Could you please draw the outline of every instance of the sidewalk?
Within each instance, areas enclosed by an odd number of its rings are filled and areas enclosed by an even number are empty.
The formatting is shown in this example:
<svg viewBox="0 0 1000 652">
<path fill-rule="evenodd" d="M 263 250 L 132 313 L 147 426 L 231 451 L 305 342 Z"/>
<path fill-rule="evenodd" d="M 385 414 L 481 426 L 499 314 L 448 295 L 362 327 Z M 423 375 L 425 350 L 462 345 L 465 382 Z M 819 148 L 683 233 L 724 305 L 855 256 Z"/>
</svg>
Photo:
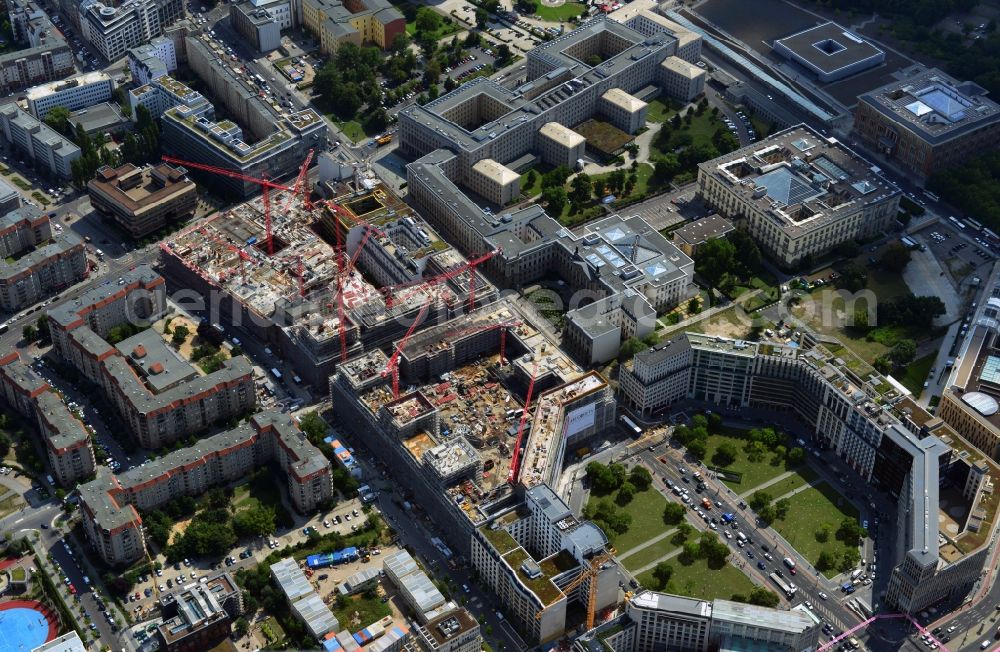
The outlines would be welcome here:
<svg viewBox="0 0 1000 652">
<path fill-rule="evenodd" d="M 617 556 L 619 560 L 626 558 L 672 535 L 677 531 L 676 526 L 640 544 Z"/>
<path fill-rule="evenodd" d="M 787 471 L 757 486 L 747 490 L 746 492 L 739 494 L 741 497 L 745 498 L 753 494 L 754 492 L 762 490 L 779 482 L 793 475 L 795 472 L 791 471 Z"/>
</svg>

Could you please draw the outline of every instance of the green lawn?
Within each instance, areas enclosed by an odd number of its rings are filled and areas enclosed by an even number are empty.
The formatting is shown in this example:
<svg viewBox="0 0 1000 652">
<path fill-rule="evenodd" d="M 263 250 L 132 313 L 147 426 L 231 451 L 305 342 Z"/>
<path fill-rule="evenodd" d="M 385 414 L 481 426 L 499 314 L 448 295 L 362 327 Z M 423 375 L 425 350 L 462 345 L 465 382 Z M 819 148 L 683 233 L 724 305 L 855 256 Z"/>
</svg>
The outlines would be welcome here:
<svg viewBox="0 0 1000 652">
<path fill-rule="evenodd" d="M 641 195 L 645 195 L 649 190 L 650 186 L 650 181 L 654 172 L 654 167 L 647 163 L 641 163 L 636 169 L 636 182 L 630 195 L 623 197 L 619 197 L 615 203 L 630 200 Z M 599 181 L 608 179 L 612 172 L 590 176 L 592 181 Z M 631 170 L 626 170 L 627 175 L 631 173 Z"/>
<path fill-rule="evenodd" d="M 729 563 L 717 570 L 709 567 L 706 560 L 700 558 L 687 566 L 681 563 L 676 557 L 667 562 L 674 568 L 673 577 L 665 589 L 666 592 L 706 600 L 719 599 L 730 599 L 734 593 L 747 594 L 755 586 L 746 575 Z M 639 581 L 644 587 L 658 587 L 651 570 L 637 576 Z"/>
<path fill-rule="evenodd" d="M 525 174 L 521 175 L 520 184 L 520 190 L 522 195 L 529 198 L 538 195 L 541 191 L 542 174 L 535 174 L 534 183 L 529 184 L 527 178 L 529 173 L 525 171 Z"/>
<path fill-rule="evenodd" d="M 767 487 L 765 491 L 776 499 L 813 481 L 819 477 L 817 473 L 807 466 L 801 466 L 797 472 Z"/>
<path fill-rule="evenodd" d="M 677 111 L 670 106 L 659 96 L 648 103 L 647 122 L 651 122 L 662 123 L 671 118 Z M 668 99 L 669 102 L 674 102 Z"/>
<path fill-rule="evenodd" d="M 621 509 L 631 515 L 632 519 L 631 526 L 625 533 L 618 535 L 608 533 L 609 538 L 616 549 L 621 552 L 627 551 L 665 531 L 667 527 L 663 521 L 663 510 L 667 501 L 656 489 L 651 487 L 645 491 L 636 493 L 632 501 Z M 608 499 L 615 499 L 611 495 Z"/>
<path fill-rule="evenodd" d="M 670 130 L 671 135 L 670 142 L 667 147 L 661 149 L 657 147 L 658 138 L 654 138 L 652 149 L 664 153 L 671 151 L 678 147 L 677 139 L 680 134 L 690 134 L 692 141 L 692 146 L 697 146 L 703 144 L 711 144 L 713 135 L 720 128 L 725 130 L 725 126 L 719 118 L 712 115 L 710 110 L 706 110 L 699 116 L 692 113 L 692 120 L 690 125 L 685 124 L 682 120 L 680 128 Z"/>
<path fill-rule="evenodd" d="M 276 509 L 282 509 L 281 495 L 280 490 L 274 481 L 273 476 L 259 472 L 250 483 L 240 485 L 235 488 L 232 503 L 237 510 L 248 509 L 262 505 L 272 507 Z"/>
<path fill-rule="evenodd" d="M 450 18 L 442 18 L 442 25 L 438 29 L 431 32 L 426 32 L 421 35 L 427 35 L 432 40 L 436 41 L 442 38 L 458 31 L 460 27 Z M 407 22 L 405 27 L 407 34 L 413 37 L 417 32 L 415 22 Z"/>
<path fill-rule="evenodd" d="M 345 136 L 355 143 L 359 142 L 367 137 L 360 122 L 356 120 L 345 121 L 341 121 L 329 116 Z"/>
<path fill-rule="evenodd" d="M 773 131 L 773 124 L 751 113 L 750 118 L 750 122 L 754 129 L 757 140 L 763 139 Z"/>
<path fill-rule="evenodd" d="M 392 611 L 388 603 L 382 603 L 379 598 L 365 599 L 362 595 L 348 597 L 342 601 L 343 606 L 339 608 L 333 608 L 334 613 L 342 627 L 354 631 L 376 622 L 382 618 L 391 615 Z"/>
<path fill-rule="evenodd" d="M 725 484 L 738 493 L 743 494 L 768 481 L 788 471 L 783 463 L 776 466 L 771 464 L 771 455 L 759 462 L 751 462 L 742 456 L 726 469 L 742 473 L 741 481 L 724 480 Z M 729 441 L 735 443 L 741 453 L 745 444 L 744 440 L 724 434 L 710 434 L 707 443 L 706 463 L 711 465 L 714 453 L 722 443 Z"/>
<path fill-rule="evenodd" d="M 838 552 L 844 548 L 844 544 L 832 536 L 827 543 L 821 543 L 816 540 L 815 533 L 825 524 L 829 524 L 835 533 L 844 517 L 858 518 L 858 511 L 828 483 L 823 482 L 797 494 L 791 501 L 791 506 L 785 519 L 777 521 L 771 525 L 800 553 L 813 564 L 817 563 L 820 553 L 825 549 Z"/>
<path fill-rule="evenodd" d="M 916 395 L 920 394 L 936 357 L 935 352 L 922 358 L 916 359 L 907 366 L 901 376 L 898 380 Z"/>
<path fill-rule="evenodd" d="M 571 227 L 595 218 L 603 213 L 601 205 L 584 206 L 579 213 L 570 213 L 571 205 L 568 201 L 562 212 L 557 218 L 559 222 L 565 226 Z"/>
<path fill-rule="evenodd" d="M 586 5 L 582 3 L 572 2 L 567 2 L 557 7 L 547 7 L 540 4 L 537 7 L 536 14 L 541 20 L 555 22 L 561 22 L 569 20 L 582 14 L 586 9 Z"/>
<path fill-rule="evenodd" d="M 622 561 L 626 568 L 633 571 L 655 561 L 661 557 L 668 554 L 677 548 L 671 541 L 669 536 L 624 558 Z M 619 552 L 625 552 L 623 549 Z"/>
</svg>

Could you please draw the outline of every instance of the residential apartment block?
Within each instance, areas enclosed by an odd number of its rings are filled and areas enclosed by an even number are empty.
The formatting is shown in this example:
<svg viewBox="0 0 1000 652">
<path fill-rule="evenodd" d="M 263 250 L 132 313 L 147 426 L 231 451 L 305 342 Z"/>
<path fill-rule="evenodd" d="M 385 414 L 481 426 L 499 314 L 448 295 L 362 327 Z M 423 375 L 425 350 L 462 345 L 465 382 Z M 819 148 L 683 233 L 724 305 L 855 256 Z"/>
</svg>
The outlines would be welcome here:
<svg viewBox="0 0 1000 652">
<path fill-rule="evenodd" d="M 154 119 L 159 118 L 169 109 L 179 106 L 183 106 L 188 115 L 196 116 L 203 115 L 209 118 L 214 117 L 214 108 L 202 94 L 191 89 L 186 85 L 167 75 L 159 75 L 148 83 L 129 90 L 128 98 L 132 111 L 133 120 L 137 119 L 138 107 L 143 105 Z"/>
<path fill-rule="evenodd" d="M 896 219 L 901 192 L 880 170 L 835 139 L 826 137 L 805 124 L 773 134 L 765 139 L 698 165 L 698 194 L 722 216 L 735 220 L 738 227 L 746 230 L 778 266 L 790 267 L 824 254 L 846 242 L 860 240 L 885 232 Z"/>
<path fill-rule="evenodd" d="M 73 53 L 62 34 L 53 24 L 43 9 L 33 0 L 5 0 L 13 38 L 21 47 L 0 55 L 0 92 L 9 93 L 32 85 L 65 78 L 75 73 Z"/>
<path fill-rule="evenodd" d="M 101 0 L 83 0 L 79 7 L 81 34 L 108 61 L 114 61 L 127 54 L 129 49 L 142 45 L 163 34 L 165 27 L 184 17 L 184 6 L 182 0 L 128 0 L 113 4 L 106 4 Z"/>
<path fill-rule="evenodd" d="M 26 99 L 29 111 L 36 119 L 43 120 L 51 109 L 58 106 L 74 111 L 87 108 L 111 100 L 116 84 L 106 72 L 95 71 L 60 81 L 48 83 L 28 89 L 26 93 Z"/>
<path fill-rule="evenodd" d="M 597 610 L 617 602 L 617 565 L 612 563 L 602 566 L 598 574 L 567 593 L 563 589 L 577 578 L 594 557 L 603 553 L 609 541 L 600 528 L 588 521 L 578 521 L 563 500 L 546 485 L 537 485 L 525 491 L 523 507 L 499 516 L 475 531 L 472 541 L 471 564 L 491 593 L 497 596 L 508 619 L 530 642 L 545 643 L 562 635 L 566 629 L 566 610 L 570 602 L 587 599 L 592 583 L 596 582 Z"/>
<path fill-rule="evenodd" d="M 252 366 L 243 355 L 224 361 L 222 369 L 202 376 L 173 349 L 168 346 L 160 333 L 147 329 L 113 346 L 104 339 L 114 326 L 128 323 L 143 325 L 162 314 L 165 304 L 164 280 L 147 266 L 140 266 L 122 277 L 122 284 L 101 286 L 48 311 L 49 323 L 55 351 L 68 363 L 101 389 L 140 446 L 155 449 L 252 410 L 256 403 Z"/>
<path fill-rule="evenodd" d="M 91 202 L 96 211 L 113 219 L 123 230 L 136 239 L 152 234 L 167 226 L 183 220 L 193 215 L 197 206 L 197 190 L 194 182 L 187 178 L 187 171 L 181 167 L 176 168 L 164 163 L 139 168 L 132 164 L 126 164 L 118 168 L 104 167 L 98 169 L 95 178 L 88 182 L 87 187 Z"/>
<path fill-rule="evenodd" d="M 330 462 L 310 443 L 288 415 L 270 411 L 256 413 L 246 422 L 231 430 L 200 440 L 193 446 L 176 451 L 118 475 L 113 475 L 104 467 L 100 467 L 96 479 L 79 487 L 84 529 L 91 544 L 106 563 L 117 566 L 131 563 L 144 557 L 146 549 L 139 512 L 152 510 L 181 495 L 197 496 L 213 487 L 241 479 L 256 468 L 272 462 L 285 474 L 289 498 L 296 510 L 305 513 L 313 512 L 334 496 Z"/>
<path fill-rule="evenodd" d="M 979 455 L 943 419 L 934 417 L 894 390 L 883 396 L 876 379 L 863 379 L 821 352 L 769 342 L 750 342 L 688 333 L 638 354 L 620 371 L 622 401 L 646 415 L 690 403 L 726 410 L 754 409 L 790 413 L 802 421 L 812 433 L 812 441 L 850 466 L 874 489 L 885 492 L 899 502 L 896 537 L 901 543 L 885 598 L 887 604 L 913 614 L 948 596 L 963 595 L 975 582 L 984 565 L 989 546 L 976 543 L 974 533 L 988 526 L 991 516 L 982 508 L 982 498 L 997 470 Z M 956 505 L 976 518 L 954 520 Z M 952 519 L 943 527 L 939 526 L 939 518 Z M 942 509 L 942 498 L 947 499 L 948 510 Z"/>
<path fill-rule="evenodd" d="M 0 133 L 5 141 L 9 143 L 33 161 L 36 166 L 52 176 L 64 179 L 72 178 L 71 163 L 81 156 L 81 151 L 75 144 L 11 102 L 0 109 Z"/>
<path fill-rule="evenodd" d="M 62 487 L 71 487 L 80 480 L 90 477 L 96 469 L 96 462 L 87 427 L 68 407 L 41 376 L 21 361 L 18 352 L 13 351 L 0 357 L 0 396 L 13 411 L 35 423 L 39 430 L 53 476 Z"/>
<path fill-rule="evenodd" d="M 860 140 L 908 171 L 926 177 L 941 169 L 962 164 L 967 159 L 997 148 L 1000 144 L 1000 105 L 986 97 L 987 91 L 973 82 L 960 82 L 937 69 L 912 66 L 897 74 L 898 80 L 859 96 L 854 113 L 854 132 Z"/>
<path fill-rule="evenodd" d="M 334 53 L 340 43 L 347 42 L 360 46 L 366 43 L 373 43 L 384 49 L 388 49 L 397 35 L 405 33 L 406 20 L 402 13 L 386 0 L 302 0 L 303 25 L 320 39 L 322 53 Z"/>
<path fill-rule="evenodd" d="M 771 652 L 812 652 L 819 643 L 821 621 L 811 611 L 800 606 L 789 610 L 770 608 L 718 599 L 709 601 L 649 591 L 643 591 L 627 602 L 625 614 L 603 624 L 576 640 L 574 646 L 575 652 L 590 652 L 596 649 L 614 652 L 657 652 L 661 650 L 682 650 L 686 652 L 706 652 L 713 649 L 726 650 L 766 649 Z"/>
<path fill-rule="evenodd" d="M 34 206 L 25 205 L 0 217 L 0 252 L 4 260 L 0 260 L 0 309 L 11 313 L 31 305 L 87 277 L 88 273 L 88 264 L 83 240 L 71 231 L 53 234 L 49 218 Z M 6 258 L 14 258 L 11 263 Z"/>
</svg>

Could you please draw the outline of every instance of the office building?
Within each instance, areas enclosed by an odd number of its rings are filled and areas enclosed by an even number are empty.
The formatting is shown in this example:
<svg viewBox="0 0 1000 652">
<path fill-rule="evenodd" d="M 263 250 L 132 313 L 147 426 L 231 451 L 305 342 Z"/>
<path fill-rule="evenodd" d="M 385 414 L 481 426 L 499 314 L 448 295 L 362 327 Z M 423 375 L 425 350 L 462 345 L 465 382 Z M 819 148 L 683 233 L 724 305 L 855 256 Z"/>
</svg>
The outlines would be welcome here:
<svg viewBox="0 0 1000 652">
<path fill-rule="evenodd" d="M 334 496 L 330 463 L 307 439 L 288 415 L 272 411 L 257 412 L 247 421 L 235 428 L 198 441 L 195 445 L 175 451 L 118 475 L 113 475 L 104 467 L 99 467 L 96 479 L 79 487 L 83 525 L 89 541 L 106 563 L 117 567 L 144 558 L 146 547 L 139 513 L 151 511 L 180 495 L 197 496 L 214 487 L 236 481 L 263 465 L 272 462 L 284 473 L 289 498 L 295 509 L 303 513 L 312 513 Z"/>
<path fill-rule="evenodd" d="M 163 135 L 161 141 L 169 153 L 183 159 L 238 171 L 245 175 L 259 178 L 265 175 L 277 179 L 297 173 L 309 150 L 324 148 L 327 138 L 327 129 L 321 117 L 312 109 L 304 109 L 285 118 L 271 117 L 272 130 L 268 136 L 251 144 L 237 124 L 229 120 L 215 121 L 186 106 L 177 106 L 167 110 L 163 116 Z M 211 176 L 212 182 L 219 190 L 241 197 L 247 197 L 259 192 L 259 186 L 254 182 L 217 176 Z"/>
<path fill-rule="evenodd" d="M 671 232 L 673 243 L 686 255 L 693 258 L 697 254 L 700 247 L 707 242 L 719 238 L 725 237 L 735 229 L 734 225 L 728 220 L 716 214 L 712 214 L 689 223 Z"/>
<path fill-rule="evenodd" d="M 244 613 L 242 592 L 229 573 L 223 572 L 209 577 L 202 583 L 191 582 L 183 587 L 160 596 L 159 600 L 162 622 L 156 627 L 155 638 L 160 644 L 160 649 L 169 652 L 211 649 L 223 641 L 230 635 L 231 623 Z"/>
<path fill-rule="evenodd" d="M 885 56 L 885 52 L 873 45 L 862 37 L 833 22 L 828 22 L 808 28 L 786 37 L 775 40 L 773 47 L 776 53 L 796 63 L 814 75 L 819 82 L 828 83 L 840 80 L 883 63 Z"/>
<path fill-rule="evenodd" d="M 93 137 L 99 135 L 109 134 L 113 138 L 121 138 L 124 132 L 133 130 L 134 126 L 133 120 L 124 116 L 120 106 L 114 101 L 102 103 L 71 113 L 69 119 L 69 123 L 81 127 L 87 135 Z"/>
<path fill-rule="evenodd" d="M 203 95 L 191 89 L 186 85 L 167 75 L 162 75 L 143 85 L 129 90 L 128 100 L 132 108 L 133 121 L 138 118 L 138 106 L 143 106 L 154 119 L 160 118 L 168 109 L 182 105 L 189 115 L 203 115 L 210 118 L 214 116 L 214 108 Z"/>
<path fill-rule="evenodd" d="M 669 96 L 685 102 L 691 102 L 703 94 L 707 73 L 704 69 L 678 56 L 669 56 L 663 63 L 664 92 Z"/>
<path fill-rule="evenodd" d="M 53 477 L 64 487 L 71 487 L 78 481 L 93 474 L 97 467 L 87 428 L 39 374 L 21 361 L 18 353 L 14 350 L 0 358 L 0 395 L 11 409 L 37 425 Z"/>
<path fill-rule="evenodd" d="M 0 108 L 0 132 L 6 142 L 11 144 L 26 157 L 32 160 L 37 168 L 54 177 L 65 179 L 72 179 L 71 163 L 81 156 L 81 151 L 75 144 L 12 103 Z"/>
<path fill-rule="evenodd" d="M 542 161 L 555 167 L 564 166 L 574 170 L 584 155 L 586 141 L 584 137 L 568 128 L 556 122 L 550 122 L 543 125 L 539 131 L 538 148 L 540 157 Z"/>
<path fill-rule="evenodd" d="M 84 241 L 72 231 L 53 233 L 49 218 L 34 206 L 25 205 L 0 217 L 0 288 L 0 309 L 12 313 L 31 305 L 85 278 L 89 274 Z"/>
<path fill-rule="evenodd" d="M 605 362 L 617 356 L 620 343 L 630 337 L 641 337 L 655 330 L 656 312 L 689 297 L 694 270 L 693 261 L 638 215 L 627 219 L 614 215 L 584 226 L 581 236 L 567 230 L 536 205 L 498 214 L 483 210 L 454 184 L 453 177 L 458 175 L 459 158 L 450 152 L 438 150 L 407 166 L 408 190 L 413 204 L 445 237 L 470 255 L 486 250 L 498 253 L 483 266 L 503 288 L 527 284 L 550 275 L 561 277 L 573 291 L 585 290 L 594 304 L 565 306 L 567 326 L 562 344 L 585 363 Z"/>
<path fill-rule="evenodd" d="M 406 19 L 400 11 L 386 0 L 302 0 L 303 25 L 320 39 L 322 53 L 329 54 L 335 52 L 340 43 L 349 42 L 359 46 L 370 42 L 384 49 L 390 48 L 396 36 L 405 33 Z"/>
<path fill-rule="evenodd" d="M 899 505 L 894 536 L 901 543 L 892 561 L 893 569 L 885 599 L 888 605 L 915 614 L 937 601 L 969 591 L 981 571 L 990 547 L 976 538 L 997 517 L 982 506 L 989 475 L 998 471 L 941 418 L 933 417 L 880 377 L 859 378 L 833 354 L 773 342 L 752 342 L 688 333 L 638 354 L 620 372 L 622 400 L 635 410 L 651 415 L 692 403 L 727 410 L 751 409 L 790 413 L 805 423 L 814 443 L 852 468 L 874 489 L 889 494 Z M 976 517 L 962 520 L 962 512 Z"/>
<path fill-rule="evenodd" d="M 698 165 L 698 194 L 722 216 L 732 219 L 752 236 L 772 262 L 787 268 L 812 260 L 847 242 L 863 240 L 887 231 L 896 219 L 901 192 L 879 169 L 835 139 L 826 137 L 806 125 L 799 125 L 774 134 L 765 139 Z"/>
<path fill-rule="evenodd" d="M 115 87 L 114 81 L 108 74 L 101 71 L 94 71 L 61 81 L 49 83 L 27 89 L 26 98 L 29 112 L 37 119 L 43 120 L 51 109 L 58 106 L 75 111 L 111 100 Z"/>
<path fill-rule="evenodd" d="M 184 6 L 182 0 L 127 0 L 114 4 L 106 4 L 100 0 L 82 0 L 79 11 L 81 34 L 109 63 L 123 56 L 132 48 L 142 45 L 163 34 L 166 27 L 184 16 Z"/>
<path fill-rule="evenodd" d="M 808 610 L 770 608 L 718 599 L 709 601 L 643 590 L 627 602 L 625 614 L 605 623 L 577 639 L 574 645 L 575 652 L 589 652 L 594 649 L 615 652 L 655 652 L 661 650 L 676 650 L 688 652 L 706 652 L 710 650 L 767 650 L 771 652 L 810 652 L 817 649 L 822 622 Z"/>
<path fill-rule="evenodd" d="M 898 80 L 859 96 L 855 110 L 853 132 L 861 141 L 907 171 L 926 177 L 941 169 L 962 164 L 968 159 L 997 148 L 1000 143 L 1000 105 L 986 97 L 987 91 L 973 82 L 960 82 L 939 70 L 914 66 L 899 72 Z"/>
<path fill-rule="evenodd" d="M 243 2 L 230 5 L 230 21 L 236 31 L 240 35 L 258 51 L 265 54 L 277 49 L 281 46 L 280 25 L 267 9 L 255 7 L 251 2 Z M 287 2 L 283 6 L 287 6 Z"/>
<path fill-rule="evenodd" d="M 65 78 L 75 73 L 73 53 L 65 39 L 46 14 L 34 0 L 5 0 L 14 41 L 20 46 L 11 51 L 0 54 L 0 92 L 11 93 L 32 85 Z"/>
<path fill-rule="evenodd" d="M 21 205 L 21 195 L 16 189 L 3 179 L 0 179 L 0 214 L 5 215 L 18 209 Z"/>
<path fill-rule="evenodd" d="M 413 105 L 400 112 L 400 152 L 415 159 L 442 148 L 455 152 L 457 157 L 456 183 L 465 184 L 474 164 L 482 159 L 491 159 L 503 165 L 511 165 L 526 155 L 541 149 L 539 133 L 544 125 L 553 122 L 571 128 L 599 114 L 605 115 L 620 129 L 632 134 L 642 126 L 646 110 L 645 101 L 665 90 L 665 80 L 675 73 L 662 65 L 667 58 L 678 54 L 678 39 L 665 27 L 655 22 L 648 35 L 607 18 L 597 18 L 527 52 L 526 83 L 510 90 L 488 79 L 476 79 L 422 106 Z M 595 57 L 602 61 L 595 67 L 583 62 Z"/>
<path fill-rule="evenodd" d="M 998 402 L 1000 395 L 1000 357 L 998 350 L 1000 327 L 1000 266 L 995 265 L 985 285 L 986 289 L 981 304 L 976 308 L 967 333 L 952 364 L 942 395 L 937 414 L 973 445 L 993 460 L 1000 460 L 1000 408 Z"/>
<path fill-rule="evenodd" d="M 508 168 L 490 159 L 484 159 L 474 163 L 469 180 L 469 188 L 492 204 L 501 207 L 513 202 L 520 197 L 519 186 L 520 175 Z"/>
<path fill-rule="evenodd" d="M 100 213 L 112 219 L 127 233 L 137 240 L 192 216 L 197 206 L 197 189 L 194 183 L 187 178 L 187 171 L 181 167 L 176 168 L 164 163 L 139 168 L 132 164 L 126 164 L 118 168 L 104 167 L 98 169 L 95 178 L 88 182 L 87 188 L 93 207 Z"/>
<path fill-rule="evenodd" d="M 607 538 L 599 527 L 587 521 L 578 521 L 561 498 L 546 485 L 537 485 L 525 491 L 524 511 L 510 511 L 477 529 L 472 540 L 471 564 L 490 591 L 500 599 L 501 608 L 515 627 L 530 642 L 545 643 L 562 635 L 566 629 L 566 610 L 569 602 L 582 599 L 585 605 L 593 582 L 597 593 L 596 608 L 601 609 L 617 602 L 618 580 L 617 564 L 613 563 L 602 566 L 597 576 L 587 580 L 568 594 L 563 589 L 579 575 L 595 556 L 601 555 L 607 545 Z"/>
<path fill-rule="evenodd" d="M 175 45 L 173 40 L 164 36 L 159 36 L 146 43 L 130 49 L 128 53 L 129 67 L 133 82 L 139 85 L 149 84 L 153 80 L 173 72 L 177 69 L 178 59 Z"/>
<path fill-rule="evenodd" d="M 425 624 L 417 624 L 415 638 L 422 652 L 480 652 L 483 643 L 480 625 L 476 619 L 464 608 L 459 607 L 447 611 L 430 620 Z"/>
</svg>

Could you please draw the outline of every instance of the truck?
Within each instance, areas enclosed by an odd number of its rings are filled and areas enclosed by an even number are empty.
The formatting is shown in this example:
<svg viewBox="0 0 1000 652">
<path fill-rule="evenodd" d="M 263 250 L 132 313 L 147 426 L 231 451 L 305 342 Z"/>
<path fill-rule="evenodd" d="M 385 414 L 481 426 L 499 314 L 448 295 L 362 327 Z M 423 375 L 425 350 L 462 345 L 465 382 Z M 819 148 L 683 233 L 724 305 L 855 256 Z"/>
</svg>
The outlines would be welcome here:
<svg viewBox="0 0 1000 652">
<path fill-rule="evenodd" d="M 729 523 L 733 521 L 735 517 L 732 513 L 723 513 L 721 519 L 722 517 L 723 522 L 728 524 Z"/>
<path fill-rule="evenodd" d="M 790 569 L 796 568 L 795 567 L 795 562 L 790 557 L 786 557 L 783 559 L 783 563 Z"/>
<path fill-rule="evenodd" d="M 276 379 L 281 380 L 282 378 L 282 373 L 276 368 L 271 368 L 271 370 L 270 370 L 272 374 Z"/>
<path fill-rule="evenodd" d="M 797 593 L 797 587 L 787 582 L 773 571 L 769 576 L 772 581 L 784 592 L 787 598 L 791 599 Z"/>
<path fill-rule="evenodd" d="M 708 510 L 712 509 L 713 505 L 711 501 L 711 500 L 706 497 L 702 499 L 702 506 L 707 510 Z"/>
<path fill-rule="evenodd" d="M 747 537 L 742 531 L 738 531 L 736 535 L 738 540 L 743 542 L 747 542 Z"/>
<path fill-rule="evenodd" d="M 392 135 L 386 135 L 377 139 L 376 141 L 379 146 L 386 145 L 392 141 Z"/>
</svg>

